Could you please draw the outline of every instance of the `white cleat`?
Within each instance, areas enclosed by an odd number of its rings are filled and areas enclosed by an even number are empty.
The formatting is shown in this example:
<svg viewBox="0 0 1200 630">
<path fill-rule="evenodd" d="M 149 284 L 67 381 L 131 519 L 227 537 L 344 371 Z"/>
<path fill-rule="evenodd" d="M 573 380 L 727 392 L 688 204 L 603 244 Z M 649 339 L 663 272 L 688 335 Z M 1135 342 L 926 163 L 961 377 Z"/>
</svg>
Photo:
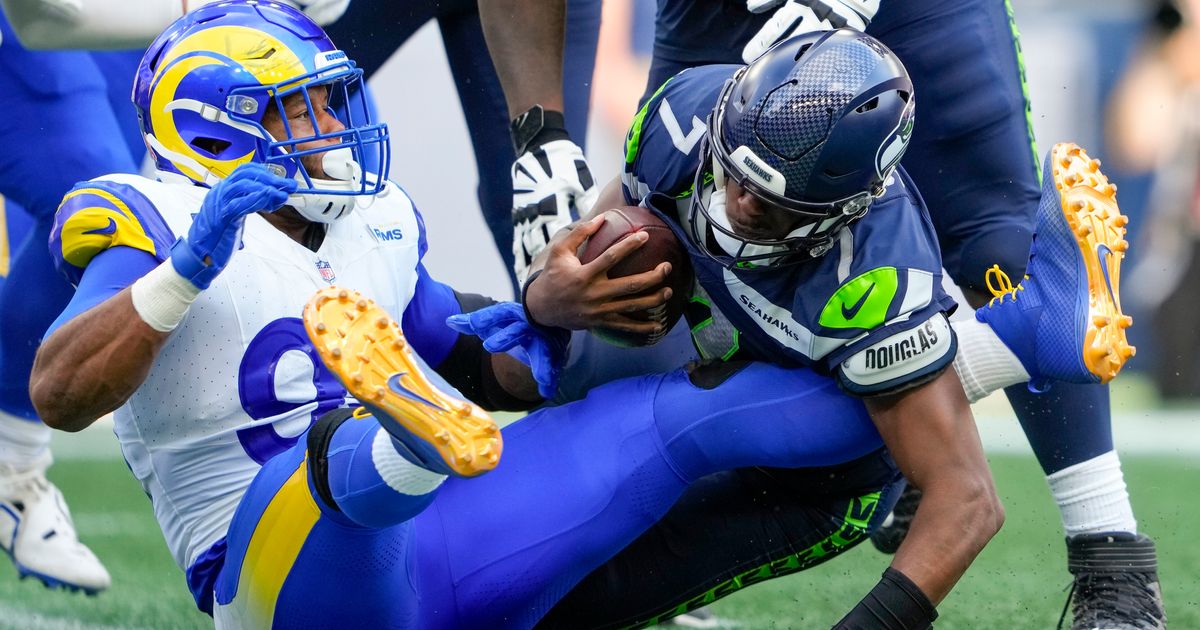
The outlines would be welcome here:
<svg viewBox="0 0 1200 630">
<path fill-rule="evenodd" d="M 79 541 L 69 512 L 60 490 L 46 479 L 43 468 L 18 471 L 9 466 L 0 465 L 0 545 L 12 558 L 21 579 L 31 576 L 38 579 L 48 588 L 60 588 L 94 595 L 108 588 L 111 583 L 110 575 L 92 551 Z"/>
</svg>

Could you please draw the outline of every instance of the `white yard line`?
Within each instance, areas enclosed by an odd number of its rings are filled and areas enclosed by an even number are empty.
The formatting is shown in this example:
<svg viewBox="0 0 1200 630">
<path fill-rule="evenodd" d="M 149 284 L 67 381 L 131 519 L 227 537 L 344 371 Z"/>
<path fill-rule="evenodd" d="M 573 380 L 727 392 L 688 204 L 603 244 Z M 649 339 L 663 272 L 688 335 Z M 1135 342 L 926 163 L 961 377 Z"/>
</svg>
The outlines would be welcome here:
<svg viewBox="0 0 1200 630">
<path fill-rule="evenodd" d="M 55 617 L 0 603 L 0 628 L 27 630 L 149 630 L 126 625 L 115 626 L 89 623 L 73 619 Z"/>
</svg>

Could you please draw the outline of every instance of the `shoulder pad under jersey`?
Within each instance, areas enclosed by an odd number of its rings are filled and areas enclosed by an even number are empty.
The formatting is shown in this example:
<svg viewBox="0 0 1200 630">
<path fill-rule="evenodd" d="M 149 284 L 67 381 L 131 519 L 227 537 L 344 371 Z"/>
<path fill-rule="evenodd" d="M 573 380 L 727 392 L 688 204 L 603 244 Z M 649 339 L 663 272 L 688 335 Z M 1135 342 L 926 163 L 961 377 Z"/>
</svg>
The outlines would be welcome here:
<svg viewBox="0 0 1200 630">
<path fill-rule="evenodd" d="M 155 206 L 146 196 L 132 185 L 102 180 L 92 180 L 78 184 L 66 194 L 56 213 L 50 239 L 51 254 L 59 271 L 74 285 L 78 284 L 88 263 L 100 252 L 116 246 L 127 246 L 147 252 L 161 262 L 166 260 L 175 236 Z"/>
</svg>

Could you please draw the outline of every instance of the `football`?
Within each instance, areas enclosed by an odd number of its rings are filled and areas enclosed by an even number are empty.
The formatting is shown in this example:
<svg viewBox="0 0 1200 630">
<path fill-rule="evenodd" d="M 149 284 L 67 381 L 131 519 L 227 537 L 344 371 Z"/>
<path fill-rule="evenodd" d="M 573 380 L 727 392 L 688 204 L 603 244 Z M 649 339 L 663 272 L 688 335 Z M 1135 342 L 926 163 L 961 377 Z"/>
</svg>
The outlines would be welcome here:
<svg viewBox="0 0 1200 630">
<path fill-rule="evenodd" d="M 692 288 L 692 270 L 688 254 L 668 225 L 652 211 L 638 206 L 626 206 L 607 211 L 604 225 L 584 244 L 580 256 L 581 263 L 591 262 L 610 247 L 638 231 L 645 231 L 650 236 L 646 243 L 613 266 L 608 272 L 608 278 L 618 278 L 649 271 L 665 261 L 672 265 L 666 284 L 672 288 L 672 297 L 663 306 L 634 315 L 635 318 L 658 321 L 663 324 L 662 333 L 650 335 L 600 328 L 591 329 L 592 333 L 610 343 L 627 347 L 651 345 L 658 342 L 672 328 L 682 315 Z"/>
</svg>

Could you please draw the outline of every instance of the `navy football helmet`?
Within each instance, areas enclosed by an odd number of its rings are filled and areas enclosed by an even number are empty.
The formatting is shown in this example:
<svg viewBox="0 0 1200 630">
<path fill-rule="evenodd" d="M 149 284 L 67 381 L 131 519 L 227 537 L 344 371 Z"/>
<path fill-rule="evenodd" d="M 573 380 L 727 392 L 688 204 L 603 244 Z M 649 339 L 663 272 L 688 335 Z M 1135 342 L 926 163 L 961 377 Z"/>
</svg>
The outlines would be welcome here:
<svg viewBox="0 0 1200 630">
<path fill-rule="evenodd" d="M 843 227 L 863 216 L 883 190 L 908 145 L 914 118 L 913 86 L 905 68 L 893 52 L 871 36 L 849 29 L 808 33 L 782 41 L 729 79 L 709 119 L 689 217 L 694 242 L 727 267 L 792 262 L 823 254 Z M 765 239 L 738 236 L 725 215 L 724 187 L 727 176 L 778 211 L 794 214 L 800 225 L 787 234 Z M 701 192 L 711 176 L 715 190 L 708 198 Z"/>
</svg>

